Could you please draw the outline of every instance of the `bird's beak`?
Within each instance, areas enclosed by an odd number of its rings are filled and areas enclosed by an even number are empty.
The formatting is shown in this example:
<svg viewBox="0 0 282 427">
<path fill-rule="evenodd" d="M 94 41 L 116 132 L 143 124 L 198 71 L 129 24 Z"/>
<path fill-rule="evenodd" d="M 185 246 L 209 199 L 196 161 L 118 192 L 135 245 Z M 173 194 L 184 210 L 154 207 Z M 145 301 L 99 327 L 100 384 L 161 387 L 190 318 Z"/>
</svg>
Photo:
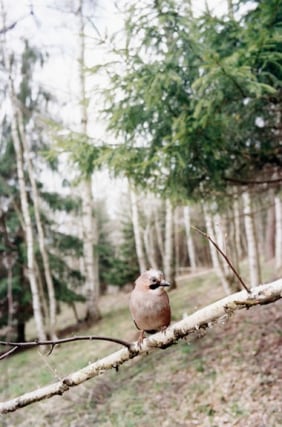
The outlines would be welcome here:
<svg viewBox="0 0 282 427">
<path fill-rule="evenodd" d="M 163 287 L 169 287 L 170 285 L 170 283 L 164 280 L 160 282 L 160 285 Z"/>
</svg>

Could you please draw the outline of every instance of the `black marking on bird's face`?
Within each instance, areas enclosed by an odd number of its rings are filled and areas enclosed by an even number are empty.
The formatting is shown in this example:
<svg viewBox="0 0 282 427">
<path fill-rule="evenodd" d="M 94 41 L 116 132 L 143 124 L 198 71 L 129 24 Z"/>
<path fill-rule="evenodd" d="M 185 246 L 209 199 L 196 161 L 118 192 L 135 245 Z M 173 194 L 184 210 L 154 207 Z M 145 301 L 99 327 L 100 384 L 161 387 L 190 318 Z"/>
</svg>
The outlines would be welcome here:
<svg viewBox="0 0 282 427">
<path fill-rule="evenodd" d="M 171 285 L 164 279 L 164 275 L 163 274 L 160 270 L 150 269 L 145 273 L 146 277 L 147 281 L 148 279 L 147 285 L 150 290 L 158 290 L 156 289 L 167 287 Z"/>
<path fill-rule="evenodd" d="M 159 288 L 161 286 L 160 283 L 153 283 L 149 285 L 149 288 L 153 290 Z"/>
<path fill-rule="evenodd" d="M 160 279 L 154 276 L 151 276 L 150 279 L 150 283 L 149 288 L 153 290 L 158 288 L 161 286 L 161 282 Z"/>
</svg>

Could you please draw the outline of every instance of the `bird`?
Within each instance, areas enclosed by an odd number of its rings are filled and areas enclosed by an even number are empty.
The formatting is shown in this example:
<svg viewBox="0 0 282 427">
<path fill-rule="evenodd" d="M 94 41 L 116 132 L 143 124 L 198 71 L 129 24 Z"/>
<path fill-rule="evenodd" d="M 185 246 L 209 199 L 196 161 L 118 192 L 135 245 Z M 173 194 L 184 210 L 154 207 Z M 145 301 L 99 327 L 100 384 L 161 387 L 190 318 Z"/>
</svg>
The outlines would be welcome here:
<svg viewBox="0 0 282 427">
<path fill-rule="evenodd" d="M 164 275 L 161 271 L 152 268 L 142 273 L 136 280 L 134 288 L 130 295 L 129 304 L 130 312 L 136 327 L 140 330 L 140 334 L 138 340 L 139 347 L 143 341 L 145 332 L 148 333 L 154 333 L 158 331 L 164 330 L 169 326 L 171 319 L 171 313 L 169 299 L 165 288 L 171 285 L 165 280 Z"/>
</svg>

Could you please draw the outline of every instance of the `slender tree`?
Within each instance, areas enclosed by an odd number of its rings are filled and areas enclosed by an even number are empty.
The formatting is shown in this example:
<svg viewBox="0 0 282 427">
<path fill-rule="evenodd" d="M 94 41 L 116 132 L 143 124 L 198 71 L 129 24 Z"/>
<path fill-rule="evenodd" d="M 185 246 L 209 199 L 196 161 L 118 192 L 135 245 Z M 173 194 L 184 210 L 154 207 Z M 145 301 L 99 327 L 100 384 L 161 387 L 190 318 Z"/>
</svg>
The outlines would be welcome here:
<svg viewBox="0 0 282 427">
<path fill-rule="evenodd" d="M 244 210 L 245 229 L 247 241 L 248 253 L 247 253 L 249 264 L 250 284 L 252 287 L 258 285 L 261 281 L 260 263 L 258 249 L 256 234 L 254 219 L 254 214 L 252 211 L 252 206 L 250 194 L 247 190 L 242 195 Z"/>
<path fill-rule="evenodd" d="M 275 196 L 275 216 L 276 220 L 275 249 L 275 253 L 276 267 L 277 271 L 280 271 L 282 267 L 282 203 L 280 195 L 279 194 Z"/>
<path fill-rule="evenodd" d="M 80 185 L 81 190 L 82 208 L 83 245 L 85 271 L 86 285 L 86 301 L 87 309 L 86 316 L 87 320 L 97 321 L 101 316 L 98 305 L 99 287 L 100 289 L 99 278 L 99 269 L 97 245 L 98 243 L 98 231 L 96 218 L 93 214 L 94 206 L 94 202 L 92 190 L 92 174 L 87 172 Z M 86 65 L 85 62 L 85 29 L 84 4 L 84 0 L 80 0 L 78 9 L 79 23 L 79 67 L 80 89 L 80 98 L 81 132 L 84 136 L 88 134 L 88 117 L 86 89 L 85 72 Z"/>
<path fill-rule="evenodd" d="M 134 233 L 135 241 L 136 252 L 138 260 L 140 273 L 144 272 L 147 268 L 147 264 L 146 257 L 143 244 L 142 232 L 141 227 L 139 215 L 138 205 L 138 201 L 136 193 L 134 189 L 130 188 L 131 209 L 132 211 L 132 221 Z"/>
<path fill-rule="evenodd" d="M 188 254 L 190 263 L 191 270 L 193 273 L 196 269 L 196 255 L 195 250 L 194 243 L 191 231 L 191 209 L 188 205 L 184 207 L 184 222 L 186 234 Z"/>
</svg>

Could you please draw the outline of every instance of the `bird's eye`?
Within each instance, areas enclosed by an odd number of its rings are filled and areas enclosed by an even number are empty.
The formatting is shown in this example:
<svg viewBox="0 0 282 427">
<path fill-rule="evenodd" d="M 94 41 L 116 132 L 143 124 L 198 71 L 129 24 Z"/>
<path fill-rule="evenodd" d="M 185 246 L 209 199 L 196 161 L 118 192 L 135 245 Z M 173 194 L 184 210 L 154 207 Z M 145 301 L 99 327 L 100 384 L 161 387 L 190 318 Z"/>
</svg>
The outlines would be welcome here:
<svg viewBox="0 0 282 427">
<path fill-rule="evenodd" d="M 149 286 L 150 289 L 157 289 L 160 285 L 160 284 L 156 279 L 152 279 L 152 281 L 150 285 Z"/>
</svg>

